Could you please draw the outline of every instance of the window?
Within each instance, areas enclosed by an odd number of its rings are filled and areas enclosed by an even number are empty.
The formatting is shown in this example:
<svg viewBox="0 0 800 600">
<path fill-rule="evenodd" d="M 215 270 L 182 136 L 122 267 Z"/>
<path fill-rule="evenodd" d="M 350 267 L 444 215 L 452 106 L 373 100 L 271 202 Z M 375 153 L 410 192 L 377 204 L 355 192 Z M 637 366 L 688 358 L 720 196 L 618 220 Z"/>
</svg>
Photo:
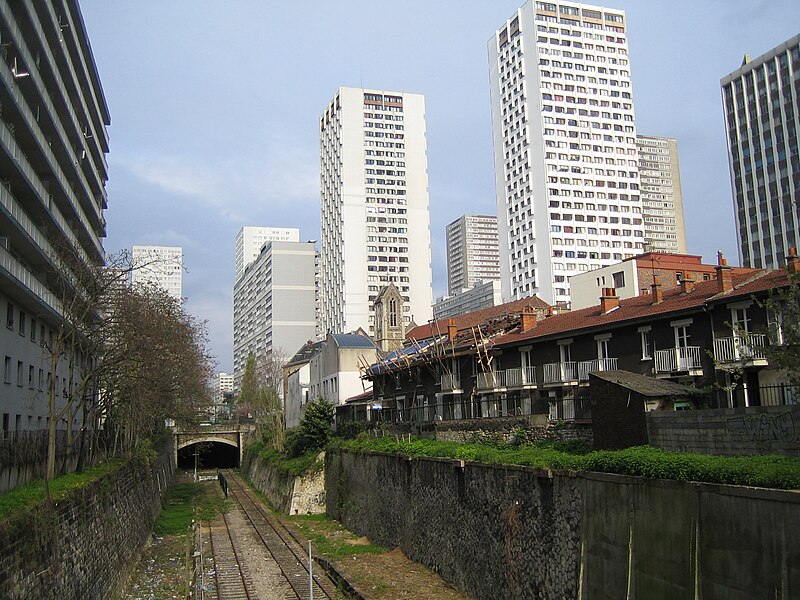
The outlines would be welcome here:
<svg viewBox="0 0 800 600">
<path fill-rule="evenodd" d="M 19 326 L 18 330 L 20 336 L 25 336 L 26 332 L 25 328 L 26 326 L 26 314 L 24 311 L 20 311 L 19 316 Z"/>
<path fill-rule="evenodd" d="M 22 387 L 24 381 L 23 376 L 24 378 L 24 363 L 21 361 L 17 361 L 17 375 L 16 382 L 17 386 Z"/>
<path fill-rule="evenodd" d="M 4 383 L 11 383 L 12 371 L 12 358 L 9 356 L 5 356 L 4 365 Z"/>
<path fill-rule="evenodd" d="M 611 334 L 603 334 L 595 337 L 597 352 L 597 358 L 601 360 L 610 358 L 609 349 L 609 341 L 611 337 Z"/>
<path fill-rule="evenodd" d="M 736 336 L 741 335 L 746 335 L 750 332 L 751 324 L 747 306 L 731 307 L 731 326 Z"/>
<path fill-rule="evenodd" d="M 7 308 L 7 326 L 9 329 L 13 329 L 14 323 L 14 307 L 12 303 L 8 303 Z"/>
<path fill-rule="evenodd" d="M 652 356 L 651 328 L 647 326 L 639 329 L 641 340 L 641 344 L 642 360 L 652 359 Z"/>
<path fill-rule="evenodd" d="M 675 345 L 676 348 L 686 348 L 689 346 L 690 338 L 689 328 L 689 324 L 684 324 L 674 325 Z"/>
<path fill-rule="evenodd" d="M 625 284 L 624 272 L 620 271 L 612 274 L 614 288 L 617 289 L 624 288 Z"/>
<path fill-rule="evenodd" d="M 781 345 L 784 343 L 783 332 L 783 313 L 779 310 L 768 308 L 767 311 L 768 333 L 768 337 L 770 345 Z"/>
</svg>

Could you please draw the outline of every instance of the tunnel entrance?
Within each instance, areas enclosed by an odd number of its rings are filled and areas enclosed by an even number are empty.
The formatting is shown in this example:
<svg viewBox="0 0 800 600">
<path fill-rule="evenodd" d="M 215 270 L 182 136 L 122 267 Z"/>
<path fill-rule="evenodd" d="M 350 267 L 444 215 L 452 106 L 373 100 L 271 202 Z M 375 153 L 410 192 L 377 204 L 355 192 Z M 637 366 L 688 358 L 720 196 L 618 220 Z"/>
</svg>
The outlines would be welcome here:
<svg viewBox="0 0 800 600">
<path fill-rule="evenodd" d="M 178 468 L 185 469 L 193 469 L 195 466 L 195 452 L 197 455 L 197 469 L 222 468 L 237 468 L 239 465 L 239 451 L 237 447 L 228 444 L 217 442 L 198 442 L 200 443 L 191 444 L 178 450 Z"/>
</svg>

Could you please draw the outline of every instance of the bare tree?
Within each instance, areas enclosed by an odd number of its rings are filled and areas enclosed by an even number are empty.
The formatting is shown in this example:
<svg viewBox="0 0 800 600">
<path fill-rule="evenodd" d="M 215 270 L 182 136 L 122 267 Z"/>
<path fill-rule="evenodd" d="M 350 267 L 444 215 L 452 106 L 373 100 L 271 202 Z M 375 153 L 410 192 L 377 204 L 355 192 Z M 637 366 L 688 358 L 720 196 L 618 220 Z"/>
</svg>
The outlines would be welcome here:
<svg viewBox="0 0 800 600">
<path fill-rule="evenodd" d="M 42 342 L 49 368 L 47 392 L 49 423 L 45 484 L 49 494 L 48 482 L 55 474 L 56 432 L 59 421 L 66 420 L 68 442 L 73 440 L 72 422 L 80 415 L 81 421 L 80 457 L 78 467 L 82 468 L 88 436 L 97 436 L 101 430 L 114 435 L 113 451 L 131 449 L 140 438 L 164 426 L 164 418 L 192 417 L 197 404 L 207 402 L 209 395 L 207 382 L 214 363 L 205 349 L 207 341 L 205 325 L 184 312 L 180 303 L 153 286 L 130 288 L 130 272 L 135 268 L 128 252 L 109 257 L 106 266 L 91 262 L 79 247 L 62 239 L 52 242 L 54 271 L 50 276 L 58 293 L 58 324 Z"/>
</svg>

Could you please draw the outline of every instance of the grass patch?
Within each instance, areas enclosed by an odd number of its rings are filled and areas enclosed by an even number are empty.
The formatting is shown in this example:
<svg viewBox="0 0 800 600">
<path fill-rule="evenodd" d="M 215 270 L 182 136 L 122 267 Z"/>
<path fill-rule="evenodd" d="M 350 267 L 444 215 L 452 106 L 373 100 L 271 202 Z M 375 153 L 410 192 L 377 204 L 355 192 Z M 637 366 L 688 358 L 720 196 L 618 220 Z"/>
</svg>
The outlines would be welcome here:
<svg viewBox="0 0 800 600">
<path fill-rule="evenodd" d="M 334 562 L 357 554 L 375 554 L 385 552 L 385 548 L 369 543 L 360 543 L 361 539 L 351 532 L 343 528 L 340 523 L 323 514 L 321 515 L 295 515 L 288 518 L 312 543 L 319 553 L 326 558 Z"/>
<path fill-rule="evenodd" d="M 422 439 L 399 441 L 392 437 L 373 438 L 362 436 L 354 440 L 338 440 L 331 446 L 357 452 L 377 451 L 412 456 L 442 457 L 488 463 L 583 471 L 594 471 L 654 478 L 753 486 L 783 489 L 800 489 L 800 458 L 778 455 L 739 457 L 726 457 L 680 452 L 669 452 L 645 446 L 615 451 L 587 451 L 583 448 L 571 448 L 548 443 L 527 445 L 463 444 Z"/>
<path fill-rule="evenodd" d="M 70 493 L 86 486 L 117 470 L 125 463 L 125 459 L 116 459 L 98 465 L 78 473 L 70 473 L 57 477 L 50 481 L 50 491 L 54 501 L 62 499 Z M 46 497 L 45 489 L 43 480 L 36 480 L 0 495 L 0 520 L 6 519 L 15 514 L 26 511 L 43 502 Z"/>
<path fill-rule="evenodd" d="M 228 501 L 218 496 L 213 488 L 195 483 L 179 483 L 167 490 L 162 505 L 162 509 L 154 526 L 154 533 L 160 536 L 181 534 L 186 532 L 191 525 L 196 511 L 199 518 L 204 521 L 210 521 L 222 512 L 227 512 L 229 505 Z"/>
</svg>

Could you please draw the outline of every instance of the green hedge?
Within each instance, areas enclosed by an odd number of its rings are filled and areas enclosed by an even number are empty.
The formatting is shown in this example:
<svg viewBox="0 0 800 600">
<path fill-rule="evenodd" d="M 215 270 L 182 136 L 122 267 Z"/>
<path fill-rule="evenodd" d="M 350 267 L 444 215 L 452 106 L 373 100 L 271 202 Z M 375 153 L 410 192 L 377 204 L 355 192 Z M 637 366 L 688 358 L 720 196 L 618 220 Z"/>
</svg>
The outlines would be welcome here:
<svg viewBox="0 0 800 600">
<path fill-rule="evenodd" d="M 362 436 L 354 440 L 336 440 L 331 446 L 357 452 L 379 451 L 414 457 L 440 457 L 488 463 L 582 471 L 592 471 L 654 478 L 753 486 L 784 489 L 800 489 L 800 458 L 777 455 L 744 457 L 724 457 L 690 453 L 670 452 L 645 446 L 616 451 L 568 452 L 554 444 L 511 446 L 499 446 L 487 444 L 464 444 L 418 439 L 401 441 L 393 437 L 372 438 Z"/>
</svg>

